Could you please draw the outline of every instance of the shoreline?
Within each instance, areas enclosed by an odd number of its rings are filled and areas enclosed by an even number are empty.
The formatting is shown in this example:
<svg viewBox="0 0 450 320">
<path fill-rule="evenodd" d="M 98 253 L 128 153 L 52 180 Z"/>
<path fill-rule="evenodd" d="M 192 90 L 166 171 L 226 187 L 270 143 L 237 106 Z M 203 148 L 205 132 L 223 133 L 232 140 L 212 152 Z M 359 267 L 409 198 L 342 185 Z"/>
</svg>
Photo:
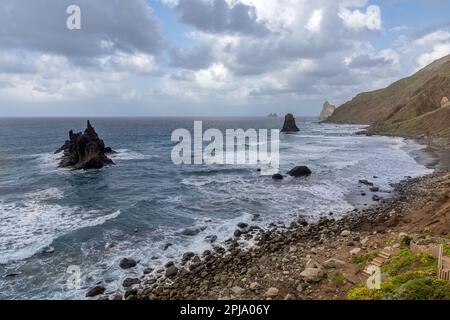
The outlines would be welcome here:
<svg viewBox="0 0 450 320">
<path fill-rule="evenodd" d="M 436 168 L 434 173 L 417 178 L 404 180 L 395 185 L 391 196 L 378 202 L 373 201 L 369 207 L 357 207 L 336 221 L 332 216 L 320 219 L 317 223 L 309 224 L 302 218 L 294 222 L 286 229 L 275 227 L 265 231 L 248 225 L 242 226 L 242 234 L 226 242 L 226 248 L 218 247 L 198 255 L 192 252 L 185 253 L 180 261 L 169 262 L 165 267 L 157 270 L 148 269 L 138 278 L 125 278 L 123 294 L 118 292 L 102 298 L 116 300 L 201 299 L 345 299 L 347 290 L 365 279 L 361 266 L 355 266 L 352 259 L 382 245 L 388 238 L 401 233 L 408 228 L 400 223 L 403 217 L 424 201 L 416 187 L 426 185 L 425 189 L 436 184 L 436 179 L 450 179 L 448 172 L 449 163 L 442 163 L 443 158 L 438 149 L 428 144 L 418 153 L 425 152 L 428 156 L 422 155 L 421 161 L 426 161 L 427 165 Z M 237 240 L 250 235 L 255 239 L 255 246 L 242 248 Z M 312 263 L 320 266 L 321 274 L 305 275 Z M 338 280 L 345 284 L 337 286 Z"/>
</svg>

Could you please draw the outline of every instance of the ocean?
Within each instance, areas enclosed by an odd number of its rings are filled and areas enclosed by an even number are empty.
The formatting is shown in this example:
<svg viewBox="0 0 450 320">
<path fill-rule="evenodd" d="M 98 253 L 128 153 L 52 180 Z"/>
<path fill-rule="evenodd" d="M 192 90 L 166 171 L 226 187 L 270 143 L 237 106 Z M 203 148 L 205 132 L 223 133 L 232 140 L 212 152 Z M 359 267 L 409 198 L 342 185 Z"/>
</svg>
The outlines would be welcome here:
<svg viewBox="0 0 450 320">
<path fill-rule="evenodd" d="M 69 130 L 84 131 L 86 119 L 0 119 L 0 299 L 83 299 L 86 290 L 101 281 L 110 293 L 117 290 L 125 276 L 140 275 L 145 267 L 159 268 L 167 262 L 178 258 L 186 251 L 201 252 L 211 247 L 210 236 L 217 236 L 215 244 L 219 245 L 232 236 L 237 224 L 242 222 L 267 228 L 272 224 L 285 225 L 300 217 L 313 221 L 332 212 L 336 218 L 352 210 L 356 206 L 370 205 L 370 192 L 357 181 L 366 178 L 380 188 L 379 197 L 390 197 L 391 185 L 405 178 L 425 175 L 432 171 L 414 159 L 423 146 L 402 138 L 355 135 L 363 126 L 321 124 L 315 119 L 297 118 L 300 133 L 280 136 L 280 171 L 284 174 L 296 165 L 306 165 L 314 172 L 310 177 L 292 178 L 276 181 L 257 172 L 258 165 L 173 165 L 170 152 L 176 143 L 171 141 L 171 133 L 178 128 L 193 129 L 194 120 L 203 120 L 203 128 L 232 129 L 280 129 L 284 120 L 269 118 L 119 118 L 90 119 L 100 137 L 118 153 L 111 157 L 117 165 L 93 171 L 73 171 L 57 168 L 57 156 L 52 153 L 67 140 Z M 137 267 L 129 270 L 121 270 L 118 265 L 123 257 L 130 257 L 140 261 Z M 71 275 L 68 271 L 74 265 L 80 272 L 80 286 L 75 288 L 67 284 Z M 190 236 L 182 232 L 187 228 L 195 231 Z M 361 197 L 362 192 L 368 193 L 368 197 Z"/>
</svg>

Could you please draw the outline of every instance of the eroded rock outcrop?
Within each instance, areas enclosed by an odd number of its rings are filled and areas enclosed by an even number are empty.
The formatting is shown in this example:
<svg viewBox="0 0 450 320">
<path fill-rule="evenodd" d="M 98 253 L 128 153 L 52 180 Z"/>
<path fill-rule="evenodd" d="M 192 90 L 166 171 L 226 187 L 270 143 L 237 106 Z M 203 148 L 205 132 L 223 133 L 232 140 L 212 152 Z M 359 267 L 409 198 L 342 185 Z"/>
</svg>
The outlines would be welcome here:
<svg viewBox="0 0 450 320">
<path fill-rule="evenodd" d="M 87 169 L 100 169 L 107 165 L 114 165 L 113 161 L 107 157 L 107 154 L 111 154 L 115 152 L 110 148 L 105 146 L 104 141 L 100 139 L 89 121 L 87 121 L 87 129 L 83 132 L 75 133 L 71 130 L 69 133 L 69 140 L 66 141 L 64 145 L 57 150 L 55 154 L 63 152 L 63 156 L 60 160 L 59 167 L 68 168 L 72 168 L 76 170 Z"/>
<path fill-rule="evenodd" d="M 323 106 L 323 108 L 320 115 L 320 120 L 327 120 L 334 112 L 336 108 L 333 104 L 332 106 L 328 101 L 326 101 Z"/>
<path fill-rule="evenodd" d="M 293 114 L 289 113 L 285 116 L 285 121 L 282 129 L 281 132 L 288 133 L 292 132 L 296 132 L 300 131 L 296 124 Z"/>
</svg>

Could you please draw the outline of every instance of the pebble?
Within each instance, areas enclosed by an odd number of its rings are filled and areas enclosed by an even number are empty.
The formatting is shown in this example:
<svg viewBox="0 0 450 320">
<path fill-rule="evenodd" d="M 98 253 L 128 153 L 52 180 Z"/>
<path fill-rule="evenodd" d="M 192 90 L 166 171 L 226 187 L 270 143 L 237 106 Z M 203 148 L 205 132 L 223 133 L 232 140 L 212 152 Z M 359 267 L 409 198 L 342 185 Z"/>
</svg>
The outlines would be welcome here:
<svg viewBox="0 0 450 320">
<path fill-rule="evenodd" d="M 265 296 L 269 298 L 274 298 L 278 296 L 279 292 L 280 291 L 276 288 L 272 287 L 270 288 L 266 291 Z"/>
<path fill-rule="evenodd" d="M 234 294 L 239 296 L 243 294 L 246 291 L 243 288 L 236 286 L 232 288 L 231 289 L 231 290 Z"/>
<path fill-rule="evenodd" d="M 259 283 L 255 282 L 254 282 L 250 284 L 249 288 L 254 291 L 260 289 L 261 287 Z"/>
</svg>

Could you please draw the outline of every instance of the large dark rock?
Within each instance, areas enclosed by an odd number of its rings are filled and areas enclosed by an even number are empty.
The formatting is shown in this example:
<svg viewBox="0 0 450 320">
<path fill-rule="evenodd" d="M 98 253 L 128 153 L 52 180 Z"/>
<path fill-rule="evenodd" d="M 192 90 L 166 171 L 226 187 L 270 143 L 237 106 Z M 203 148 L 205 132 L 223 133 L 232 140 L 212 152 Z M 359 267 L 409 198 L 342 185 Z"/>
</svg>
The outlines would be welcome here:
<svg viewBox="0 0 450 320">
<path fill-rule="evenodd" d="M 106 288 L 100 285 L 98 285 L 88 290 L 88 291 L 85 296 L 88 297 L 94 297 L 103 294 L 106 290 Z"/>
<path fill-rule="evenodd" d="M 312 174 L 311 170 L 308 167 L 304 166 L 297 166 L 288 172 L 288 175 L 295 177 L 308 176 Z"/>
<path fill-rule="evenodd" d="M 85 169 L 100 169 L 107 165 L 114 165 L 113 161 L 107 157 L 107 155 L 115 152 L 110 148 L 105 146 L 104 142 L 100 139 L 89 121 L 87 121 L 87 127 L 84 133 L 75 133 L 71 130 L 69 133 L 69 138 L 62 147 L 59 148 L 55 153 L 59 153 L 63 152 L 63 155 L 58 166 L 65 168 L 72 168 L 76 170 Z"/>
<path fill-rule="evenodd" d="M 133 259 L 127 258 L 123 258 L 120 262 L 119 264 L 120 268 L 125 269 L 129 269 L 135 267 L 137 265 L 137 261 Z"/>
<path fill-rule="evenodd" d="M 287 133 L 292 132 L 296 132 L 300 131 L 298 127 L 296 125 L 295 119 L 293 115 L 293 114 L 290 113 L 285 116 L 285 121 L 282 129 L 281 132 Z"/>
</svg>

